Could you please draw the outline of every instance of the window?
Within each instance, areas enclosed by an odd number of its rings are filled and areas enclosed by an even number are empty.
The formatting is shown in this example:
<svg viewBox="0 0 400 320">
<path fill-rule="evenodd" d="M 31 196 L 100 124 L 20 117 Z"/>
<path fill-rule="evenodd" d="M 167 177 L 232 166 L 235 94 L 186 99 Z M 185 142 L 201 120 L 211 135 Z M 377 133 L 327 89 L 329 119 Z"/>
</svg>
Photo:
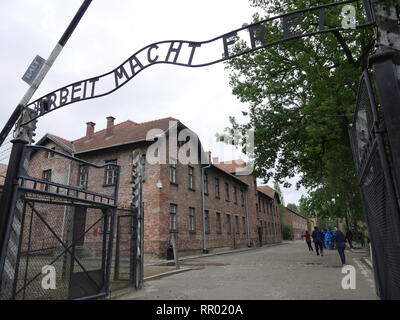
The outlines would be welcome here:
<svg viewBox="0 0 400 320">
<path fill-rule="evenodd" d="M 238 233 L 239 235 L 239 217 L 237 216 L 235 216 L 235 220 L 236 230 L 235 229 L 237 235 Z"/>
<path fill-rule="evenodd" d="M 189 210 L 189 231 L 191 232 L 195 232 L 195 209 L 192 207 L 190 207 Z"/>
<path fill-rule="evenodd" d="M 243 233 L 246 234 L 246 223 L 245 218 L 243 215 L 242 219 Z"/>
<path fill-rule="evenodd" d="M 244 205 L 244 193 L 243 189 L 239 190 L 241 191 L 241 201 L 243 207 Z"/>
<path fill-rule="evenodd" d="M 219 185 L 219 179 L 217 178 L 215 178 L 215 194 L 216 198 L 220 198 Z"/>
<path fill-rule="evenodd" d="M 208 194 L 208 174 L 206 173 L 204 173 L 204 194 Z"/>
<path fill-rule="evenodd" d="M 105 185 L 115 185 L 117 181 L 117 167 L 112 165 L 107 165 L 105 170 Z M 106 163 L 111 164 L 116 164 L 117 162 L 117 160 L 108 160 L 110 161 L 106 161 Z"/>
<path fill-rule="evenodd" d="M 231 234 L 231 224 L 230 215 L 228 214 L 226 214 L 226 218 L 227 232 L 229 234 Z"/>
<path fill-rule="evenodd" d="M 206 233 L 210 233 L 210 226 L 209 215 L 209 211 L 207 210 L 205 210 L 205 231 Z"/>
<path fill-rule="evenodd" d="M 219 235 L 220 234 L 222 233 L 221 224 L 221 215 L 218 211 L 216 214 L 216 231 Z"/>
<path fill-rule="evenodd" d="M 88 166 L 86 165 L 80 165 L 79 168 L 79 177 L 78 186 L 81 188 L 86 189 L 88 186 Z"/>
<path fill-rule="evenodd" d="M 51 181 L 52 171 L 53 170 L 44 170 L 42 173 L 42 179 L 46 181 Z M 49 187 L 46 183 L 46 185 L 43 185 L 43 190 L 48 191 L 49 191 Z"/>
<path fill-rule="evenodd" d="M 265 201 L 263 198 L 262 202 L 263 208 L 263 212 L 265 215 L 266 210 L 265 212 Z"/>
<path fill-rule="evenodd" d="M 54 156 L 54 152 L 48 151 L 46 156 L 48 157 L 46 158 L 53 158 Z M 55 150 L 55 147 L 52 147 L 51 150 Z"/>
<path fill-rule="evenodd" d="M 171 158 L 170 171 L 170 182 L 176 184 L 176 160 L 172 159 Z"/>
<path fill-rule="evenodd" d="M 174 204 L 170 204 L 170 231 L 177 231 L 177 205 Z"/>
<path fill-rule="evenodd" d="M 225 183 L 225 200 L 228 201 L 229 201 L 229 184 L 227 183 Z"/>
<path fill-rule="evenodd" d="M 189 167 L 189 189 L 194 189 L 194 168 L 189 166 L 188 169 Z"/>
<path fill-rule="evenodd" d="M 237 188 L 238 187 L 234 186 L 234 203 L 237 204 L 238 203 L 237 194 Z"/>
</svg>

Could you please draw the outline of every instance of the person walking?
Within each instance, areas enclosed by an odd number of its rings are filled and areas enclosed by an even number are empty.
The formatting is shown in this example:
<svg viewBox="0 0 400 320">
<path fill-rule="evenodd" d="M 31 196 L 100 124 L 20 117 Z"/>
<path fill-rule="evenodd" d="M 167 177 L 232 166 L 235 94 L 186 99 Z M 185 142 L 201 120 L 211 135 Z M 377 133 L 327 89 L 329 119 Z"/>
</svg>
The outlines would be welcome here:
<svg viewBox="0 0 400 320">
<path fill-rule="evenodd" d="M 335 233 L 333 237 L 333 241 L 334 241 L 342 263 L 342 265 L 345 265 L 345 252 L 344 254 L 345 246 L 345 236 L 336 226 L 334 227 Z"/>
<path fill-rule="evenodd" d="M 323 256 L 323 238 L 321 232 L 319 231 L 317 226 L 315 226 L 311 236 L 312 236 L 313 239 L 315 244 L 316 254 L 320 256 L 319 251 L 321 251 L 321 256 Z"/>
<path fill-rule="evenodd" d="M 334 249 L 331 247 L 333 247 L 332 242 L 333 238 L 331 233 L 329 229 L 328 229 L 325 234 L 325 239 L 324 237 L 325 242 L 325 246 L 330 250 Z"/>
<path fill-rule="evenodd" d="M 360 231 L 358 232 L 358 236 L 361 246 L 364 247 L 365 247 L 365 244 L 364 235 L 362 231 Z"/>
<path fill-rule="evenodd" d="M 347 241 L 348 242 L 351 249 L 353 248 L 352 243 L 353 234 L 352 233 L 350 229 L 348 228 L 347 228 L 345 237 Z"/>
<path fill-rule="evenodd" d="M 311 243 L 311 236 L 307 230 L 306 229 L 304 236 L 305 239 L 308 246 L 309 251 L 313 251 L 313 249 Z"/>
</svg>

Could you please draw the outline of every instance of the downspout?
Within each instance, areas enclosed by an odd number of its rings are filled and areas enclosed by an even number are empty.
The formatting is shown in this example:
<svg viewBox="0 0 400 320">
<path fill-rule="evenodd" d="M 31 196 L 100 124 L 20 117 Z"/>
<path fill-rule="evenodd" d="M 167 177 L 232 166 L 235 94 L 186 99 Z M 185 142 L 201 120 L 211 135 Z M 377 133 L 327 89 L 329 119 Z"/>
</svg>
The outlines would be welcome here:
<svg viewBox="0 0 400 320">
<path fill-rule="evenodd" d="M 205 193 L 204 174 L 204 170 L 210 168 L 211 166 L 211 161 L 207 166 L 203 166 L 202 168 L 202 172 L 201 176 L 202 176 L 201 180 L 202 188 L 201 187 L 202 193 L 202 213 L 203 231 L 203 253 L 207 253 L 206 238 L 206 230 L 205 211 Z"/>
<path fill-rule="evenodd" d="M 250 232 L 250 228 L 248 212 L 248 188 L 245 193 L 246 193 L 245 198 L 245 208 L 247 224 L 247 233 L 248 243 L 248 247 L 251 247 L 251 241 Z"/>
</svg>

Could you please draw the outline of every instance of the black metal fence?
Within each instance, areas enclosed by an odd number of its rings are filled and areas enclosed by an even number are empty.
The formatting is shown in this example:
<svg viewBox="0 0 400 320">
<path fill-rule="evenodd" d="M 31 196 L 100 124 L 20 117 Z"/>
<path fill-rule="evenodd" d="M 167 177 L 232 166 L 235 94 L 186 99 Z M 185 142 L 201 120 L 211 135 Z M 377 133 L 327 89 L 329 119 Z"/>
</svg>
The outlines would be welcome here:
<svg viewBox="0 0 400 320">
<path fill-rule="evenodd" d="M 2 249 L 0 264 L 1 284 L 0 299 L 81 299 L 106 295 L 109 291 L 112 257 L 112 251 L 119 179 L 119 166 L 112 164 L 98 166 L 40 146 L 25 146 L 19 166 L 17 179 L 19 184 L 14 187 L 12 206 L 9 215 L 6 241 Z M 112 177 L 111 183 L 106 186 L 102 183 L 105 174 Z"/>
<path fill-rule="evenodd" d="M 362 200 L 372 247 L 372 258 L 378 295 L 383 299 L 400 299 L 400 218 L 399 201 L 394 172 L 394 166 L 398 165 L 393 160 L 391 150 L 388 143 L 388 133 L 386 129 L 386 122 L 383 116 L 384 105 L 377 106 L 373 87 L 369 74 L 366 69 L 361 78 L 359 87 L 355 114 L 353 122 L 349 127 L 349 132 Z"/>
</svg>

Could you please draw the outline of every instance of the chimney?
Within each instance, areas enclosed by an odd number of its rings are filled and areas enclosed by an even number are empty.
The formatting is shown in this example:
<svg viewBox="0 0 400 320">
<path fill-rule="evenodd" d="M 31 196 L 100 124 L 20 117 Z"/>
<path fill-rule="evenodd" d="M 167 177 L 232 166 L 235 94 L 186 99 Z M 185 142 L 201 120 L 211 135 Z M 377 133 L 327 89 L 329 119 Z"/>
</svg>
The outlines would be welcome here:
<svg viewBox="0 0 400 320">
<path fill-rule="evenodd" d="M 87 138 L 91 138 L 94 134 L 95 123 L 93 122 L 89 122 L 85 123 L 87 124 L 86 136 Z"/>
<path fill-rule="evenodd" d="M 107 120 L 107 126 L 106 133 L 106 137 L 112 136 L 113 135 L 113 131 L 114 123 L 115 118 L 111 116 L 110 116 L 106 118 Z"/>
<path fill-rule="evenodd" d="M 218 164 L 219 162 L 219 158 L 217 157 L 213 157 L 212 160 L 213 163 Z"/>
</svg>

